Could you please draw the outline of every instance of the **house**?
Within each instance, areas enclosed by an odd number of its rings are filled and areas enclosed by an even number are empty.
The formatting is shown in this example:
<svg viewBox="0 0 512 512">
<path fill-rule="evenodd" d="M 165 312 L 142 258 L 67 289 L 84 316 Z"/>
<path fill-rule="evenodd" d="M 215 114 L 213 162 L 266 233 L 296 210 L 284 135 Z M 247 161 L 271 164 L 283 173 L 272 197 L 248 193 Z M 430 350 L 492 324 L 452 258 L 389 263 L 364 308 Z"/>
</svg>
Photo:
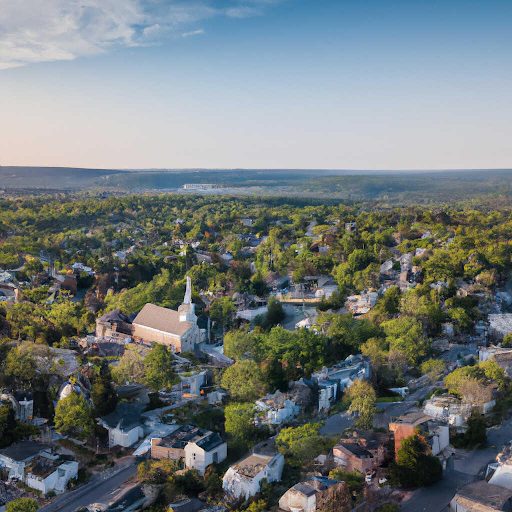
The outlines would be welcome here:
<svg viewBox="0 0 512 512">
<path fill-rule="evenodd" d="M 130 447 L 144 436 L 144 423 L 141 417 L 143 406 L 141 405 L 124 402 L 117 405 L 116 410 L 106 416 L 99 418 L 98 423 L 108 430 L 109 438 L 109 448 L 115 446 Z"/>
<path fill-rule="evenodd" d="M 68 290 L 75 296 L 77 292 L 77 277 L 73 274 L 54 274 L 55 282 L 54 286 L 57 285 L 59 289 Z"/>
<path fill-rule="evenodd" d="M 386 443 L 390 441 L 390 436 L 387 434 L 368 431 L 354 431 L 352 435 L 346 438 L 341 438 L 339 442 L 333 449 L 333 455 L 335 464 L 342 467 L 346 471 L 351 471 L 356 470 L 364 474 L 370 471 L 377 469 L 384 461 L 387 455 Z"/>
<path fill-rule="evenodd" d="M 389 431 L 394 432 L 395 448 L 395 456 L 401 446 L 402 439 L 409 437 L 417 433 L 419 429 L 427 444 L 430 448 L 431 454 L 437 456 L 449 445 L 449 428 L 446 423 L 436 420 L 422 412 L 413 412 L 400 417 L 389 423 Z"/>
<path fill-rule="evenodd" d="M 10 403 L 12 406 L 15 413 L 15 418 L 20 421 L 26 422 L 32 420 L 33 416 L 33 398 L 32 393 L 26 393 L 22 391 L 14 392 L 10 392 L 7 390 L 3 390 L 0 395 L 0 401 L 3 403 Z"/>
<path fill-rule="evenodd" d="M 24 480 L 25 474 L 25 467 L 34 458 L 44 453 L 51 459 L 50 446 L 31 441 L 23 441 L 25 442 L 16 443 L 6 448 L 0 449 L 0 468 L 6 470 L 10 479 Z"/>
<path fill-rule="evenodd" d="M 194 350 L 194 345 L 201 341 L 201 336 L 195 313 L 195 306 L 192 302 L 191 297 L 191 284 L 190 277 L 187 276 L 187 286 L 184 301 L 179 307 L 177 311 L 147 303 L 132 322 L 133 327 L 132 332 L 134 337 L 142 338 L 147 341 L 164 344 L 172 348 L 173 352 L 177 353 Z"/>
<path fill-rule="evenodd" d="M 192 469 L 197 469 L 203 476 L 206 469 L 210 464 L 222 462 L 227 456 L 227 444 L 223 442 L 219 434 L 190 425 L 186 425 L 180 427 L 166 437 L 151 439 L 151 458 L 179 460 L 184 459 L 186 467 Z"/>
<path fill-rule="evenodd" d="M 438 420 L 444 421 L 453 426 L 458 427 L 465 425 L 472 411 L 472 405 L 453 396 L 447 395 L 449 396 L 433 396 L 424 402 L 424 413 Z"/>
<path fill-rule="evenodd" d="M 230 496 L 237 499 L 241 497 L 247 499 L 260 491 L 262 480 L 269 482 L 280 481 L 284 464 L 284 456 L 275 450 L 275 446 L 272 440 L 267 440 L 255 446 L 250 454 L 233 465 L 228 469 L 223 478 L 223 490 Z"/>
<path fill-rule="evenodd" d="M 268 394 L 255 402 L 256 408 L 260 413 L 256 415 L 255 422 L 256 425 L 279 425 L 292 419 L 299 414 L 301 408 L 308 403 L 312 393 L 308 386 L 294 383 L 292 389 L 284 394 L 278 390 L 272 394 Z"/>
<path fill-rule="evenodd" d="M 512 512 L 512 490 L 488 483 L 484 480 L 480 480 L 464 487 L 458 491 L 450 503 L 450 510 L 457 512 L 494 512 L 499 511 L 508 512 Z"/>
<path fill-rule="evenodd" d="M 201 387 L 206 384 L 207 376 L 207 371 L 198 372 L 200 371 L 192 371 L 190 372 L 184 372 L 178 374 L 181 379 L 181 388 L 182 392 L 186 392 L 195 395 L 199 396 L 201 391 Z"/>
<path fill-rule="evenodd" d="M 132 329 L 132 325 L 128 317 L 122 313 L 120 309 L 115 309 L 101 316 L 96 319 L 96 336 L 101 337 L 117 337 L 121 334 L 131 335 Z"/>
<path fill-rule="evenodd" d="M 343 361 L 329 368 L 325 367 L 318 371 L 313 373 L 311 377 L 313 381 L 319 382 L 324 381 L 332 381 L 337 382 L 339 386 L 342 390 L 350 386 L 353 381 L 357 379 L 365 379 L 371 377 L 371 371 L 368 357 L 359 354 L 357 355 L 350 355 Z"/>
<path fill-rule="evenodd" d="M 495 346 L 491 346 L 486 348 L 480 348 L 479 353 L 479 361 L 482 362 L 486 361 L 490 359 L 494 360 L 498 365 L 498 367 L 504 370 L 507 376 L 512 376 L 512 348 L 503 348 Z"/>
<path fill-rule="evenodd" d="M 241 218 L 241 223 L 246 227 L 251 227 L 253 224 L 253 220 L 250 218 L 245 217 L 247 218 Z"/>
<path fill-rule="evenodd" d="M 369 313 L 376 304 L 378 300 L 378 292 L 370 292 L 365 294 L 359 295 L 354 295 L 347 297 L 346 301 L 344 305 L 347 309 L 355 315 L 363 315 Z"/>
<path fill-rule="evenodd" d="M 79 465 L 77 461 L 67 461 L 62 463 L 58 460 L 53 460 L 41 455 L 31 460 L 25 469 L 26 473 L 25 480 L 26 485 L 32 488 L 40 491 L 45 494 L 50 491 L 54 491 L 59 493 L 66 491 L 67 485 L 71 480 L 77 478 Z"/>
<path fill-rule="evenodd" d="M 304 481 L 296 484 L 285 493 L 279 500 L 279 510 L 287 512 L 312 512 L 320 508 L 322 502 L 325 502 L 330 496 L 334 488 L 337 488 L 346 494 L 347 487 L 346 483 L 320 476 L 314 476 Z"/>
<path fill-rule="evenodd" d="M 324 410 L 328 410 L 332 404 L 336 399 L 339 390 L 343 391 L 347 387 L 348 387 L 357 379 L 363 379 L 371 377 L 371 371 L 368 357 L 360 355 L 351 355 L 345 360 L 330 368 L 324 367 L 320 370 L 312 374 L 311 379 L 320 387 L 318 405 L 319 411 Z"/>
</svg>

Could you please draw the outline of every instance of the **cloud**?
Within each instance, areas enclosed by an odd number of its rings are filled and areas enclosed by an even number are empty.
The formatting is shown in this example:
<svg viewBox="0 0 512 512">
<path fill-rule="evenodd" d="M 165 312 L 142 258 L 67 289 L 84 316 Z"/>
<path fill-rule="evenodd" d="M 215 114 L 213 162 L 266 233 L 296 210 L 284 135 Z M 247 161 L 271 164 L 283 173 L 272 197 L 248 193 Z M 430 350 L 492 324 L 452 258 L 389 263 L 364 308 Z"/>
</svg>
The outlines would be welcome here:
<svg viewBox="0 0 512 512">
<path fill-rule="evenodd" d="M 205 34 L 204 30 L 200 29 L 192 31 L 183 33 L 180 36 L 184 38 L 196 35 L 200 35 Z"/>
<path fill-rule="evenodd" d="M 225 16 L 233 18 L 245 18 L 261 14 L 263 5 L 273 3 L 277 0 L 243 0 L 229 8 L 214 7 L 213 0 L 21 0 L 0 0 L 0 70 L 35 63 L 74 59 L 78 57 L 105 53 L 114 46 L 134 47 L 157 44 L 168 37 L 186 37 L 205 33 L 201 29 L 197 29 L 194 24 L 216 16 Z"/>
<path fill-rule="evenodd" d="M 250 17 L 262 14 L 260 10 L 252 7 L 246 6 L 240 6 L 238 7 L 234 7 L 226 9 L 226 14 L 228 17 L 241 19 Z"/>
</svg>

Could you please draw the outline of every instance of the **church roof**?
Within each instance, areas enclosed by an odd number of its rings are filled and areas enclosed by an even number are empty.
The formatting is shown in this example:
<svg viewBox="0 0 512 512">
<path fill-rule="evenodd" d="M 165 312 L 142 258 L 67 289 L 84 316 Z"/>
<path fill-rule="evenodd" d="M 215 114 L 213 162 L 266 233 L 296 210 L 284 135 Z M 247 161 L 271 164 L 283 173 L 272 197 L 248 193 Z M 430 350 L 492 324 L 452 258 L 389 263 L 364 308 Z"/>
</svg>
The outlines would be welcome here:
<svg viewBox="0 0 512 512">
<path fill-rule="evenodd" d="M 178 336 L 185 334 L 194 324 L 188 321 L 180 321 L 180 313 L 177 311 L 147 303 L 133 321 L 133 324 L 153 329 Z"/>
</svg>

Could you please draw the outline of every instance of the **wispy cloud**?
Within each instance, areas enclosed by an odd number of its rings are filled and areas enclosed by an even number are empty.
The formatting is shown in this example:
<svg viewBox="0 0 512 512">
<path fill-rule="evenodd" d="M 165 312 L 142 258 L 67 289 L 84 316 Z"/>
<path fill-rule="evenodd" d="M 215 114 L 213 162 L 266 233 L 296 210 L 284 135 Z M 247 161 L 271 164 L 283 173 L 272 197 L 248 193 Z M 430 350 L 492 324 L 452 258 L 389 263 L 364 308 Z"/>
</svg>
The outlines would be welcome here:
<svg viewBox="0 0 512 512">
<path fill-rule="evenodd" d="M 34 63 L 74 59 L 78 57 L 104 53 L 114 46 L 134 47 L 155 44 L 168 37 L 187 37 L 205 33 L 196 24 L 215 16 L 225 16 L 233 18 L 245 18 L 262 14 L 263 4 L 269 4 L 280 0 L 243 0 L 228 8 L 215 6 L 210 0 L 72 0 L 0 0 L 0 70 Z"/>
<path fill-rule="evenodd" d="M 246 18 L 262 14 L 262 10 L 247 6 L 239 6 L 226 9 L 226 15 L 232 18 L 240 18 L 238 19 Z"/>
<path fill-rule="evenodd" d="M 201 35 L 205 34 L 204 30 L 200 29 L 192 31 L 183 33 L 180 36 L 184 38 L 197 35 Z"/>
</svg>

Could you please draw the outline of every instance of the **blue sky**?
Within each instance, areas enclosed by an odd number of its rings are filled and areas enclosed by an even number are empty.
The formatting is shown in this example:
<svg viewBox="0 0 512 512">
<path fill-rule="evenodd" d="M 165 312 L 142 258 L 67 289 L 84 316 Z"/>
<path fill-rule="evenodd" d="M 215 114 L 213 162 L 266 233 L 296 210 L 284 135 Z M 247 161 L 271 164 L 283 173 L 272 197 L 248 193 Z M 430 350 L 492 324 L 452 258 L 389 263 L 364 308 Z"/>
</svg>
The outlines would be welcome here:
<svg viewBox="0 0 512 512">
<path fill-rule="evenodd" d="M 165 0 L 1 0 L 0 13 L 0 165 L 52 165 L 117 168 L 145 168 L 149 167 L 403 169 L 496 168 L 512 167 L 512 1 L 392 0 L 222 0 L 175 1 Z"/>
</svg>

